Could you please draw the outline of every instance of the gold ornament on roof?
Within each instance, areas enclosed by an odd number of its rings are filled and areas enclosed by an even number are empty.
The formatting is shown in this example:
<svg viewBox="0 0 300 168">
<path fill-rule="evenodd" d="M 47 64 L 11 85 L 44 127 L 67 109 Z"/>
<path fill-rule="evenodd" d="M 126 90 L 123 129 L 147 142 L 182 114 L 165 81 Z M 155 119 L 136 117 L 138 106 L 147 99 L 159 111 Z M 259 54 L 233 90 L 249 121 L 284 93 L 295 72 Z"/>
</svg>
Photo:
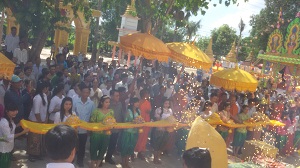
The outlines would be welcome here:
<svg viewBox="0 0 300 168">
<path fill-rule="evenodd" d="M 131 5 L 127 5 L 126 11 L 125 11 L 124 15 L 135 17 L 137 17 L 137 14 L 135 6 L 135 0 L 131 0 Z"/>
<path fill-rule="evenodd" d="M 226 59 L 227 61 L 231 62 L 235 62 L 236 64 L 237 60 L 236 55 L 236 50 L 235 39 L 234 42 L 233 41 L 232 46 L 230 52 L 227 54 Z"/>
<path fill-rule="evenodd" d="M 211 58 L 213 58 L 213 54 L 212 43 L 212 38 L 211 38 L 208 45 L 207 49 L 205 50 L 205 54 Z"/>
</svg>

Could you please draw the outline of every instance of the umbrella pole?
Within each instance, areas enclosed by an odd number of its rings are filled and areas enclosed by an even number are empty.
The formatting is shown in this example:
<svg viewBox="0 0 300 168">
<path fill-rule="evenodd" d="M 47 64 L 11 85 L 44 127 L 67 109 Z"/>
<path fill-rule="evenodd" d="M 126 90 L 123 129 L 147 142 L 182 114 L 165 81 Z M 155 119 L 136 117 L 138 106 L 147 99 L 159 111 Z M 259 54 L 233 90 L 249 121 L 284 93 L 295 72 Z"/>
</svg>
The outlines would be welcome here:
<svg viewBox="0 0 300 168">
<path fill-rule="evenodd" d="M 121 56 L 122 54 L 122 50 L 123 49 L 119 48 L 118 59 L 118 66 L 120 67 Z"/>
<path fill-rule="evenodd" d="M 114 60 L 116 51 L 116 45 L 114 45 L 112 52 L 112 60 Z"/>
<path fill-rule="evenodd" d="M 127 66 L 129 68 L 130 67 L 130 63 L 131 51 L 128 52 Z"/>
</svg>

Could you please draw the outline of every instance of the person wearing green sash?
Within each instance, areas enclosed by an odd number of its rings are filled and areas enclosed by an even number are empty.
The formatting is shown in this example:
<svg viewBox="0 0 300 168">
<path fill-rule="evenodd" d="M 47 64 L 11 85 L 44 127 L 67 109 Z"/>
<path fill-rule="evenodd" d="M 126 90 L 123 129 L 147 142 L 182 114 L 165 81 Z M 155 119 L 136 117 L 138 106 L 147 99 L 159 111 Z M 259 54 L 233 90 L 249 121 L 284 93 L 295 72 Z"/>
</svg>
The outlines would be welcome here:
<svg viewBox="0 0 300 168">
<path fill-rule="evenodd" d="M 109 143 L 110 135 L 106 134 L 103 130 L 99 132 L 92 132 L 90 135 L 90 147 L 91 167 L 93 168 L 97 168 L 101 165 L 104 158 L 104 154 L 106 153 Z M 105 95 L 100 98 L 100 102 L 99 103 L 98 108 L 93 111 L 90 120 L 90 122 L 95 123 L 99 123 L 104 121 L 106 117 L 110 116 L 113 117 L 114 113 L 112 109 L 109 109 L 110 101 L 110 97 L 106 95 Z"/>
</svg>

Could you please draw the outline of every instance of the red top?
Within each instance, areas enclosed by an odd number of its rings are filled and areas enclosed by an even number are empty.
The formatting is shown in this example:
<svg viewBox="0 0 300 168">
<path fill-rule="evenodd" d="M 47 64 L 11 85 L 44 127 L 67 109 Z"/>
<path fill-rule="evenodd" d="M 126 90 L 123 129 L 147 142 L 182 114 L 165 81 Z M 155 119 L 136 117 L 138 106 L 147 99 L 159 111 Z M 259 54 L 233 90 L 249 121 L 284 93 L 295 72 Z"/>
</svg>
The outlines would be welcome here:
<svg viewBox="0 0 300 168">
<path fill-rule="evenodd" d="M 150 102 L 147 100 L 141 100 L 140 103 L 140 108 L 139 106 L 141 113 L 141 117 L 144 118 L 145 122 L 150 122 L 150 118 L 151 106 Z"/>
</svg>

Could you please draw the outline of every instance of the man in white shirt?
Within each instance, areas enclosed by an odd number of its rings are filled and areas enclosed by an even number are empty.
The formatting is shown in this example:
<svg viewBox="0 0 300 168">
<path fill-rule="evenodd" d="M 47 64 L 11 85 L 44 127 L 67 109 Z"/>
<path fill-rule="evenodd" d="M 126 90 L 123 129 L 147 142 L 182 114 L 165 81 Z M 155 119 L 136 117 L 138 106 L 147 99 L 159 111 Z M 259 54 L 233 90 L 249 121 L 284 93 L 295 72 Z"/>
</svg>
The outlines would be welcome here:
<svg viewBox="0 0 300 168">
<path fill-rule="evenodd" d="M 164 96 L 169 99 L 174 93 L 175 91 L 173 83 L 173 79 L 169 78 L 167 81 L 166 92 L 165 90 Z"/>
<path fill-rule="evenodd" d="M 121 81 L 117 83 L 116 82 L 115 89 L 116 90 L 118 90 L 118 88 L 123 87 L 127 90 L 125 92 L 129 91 L 128 90 L 128 84 L 127 83 L 128 79 L 128 75 L 126 73 L 122 73 L 121 76 Z"/>
<path fill-rule="evenodd" d="M 25 47 L 25 46 L 24 42 L 20 41 L 22 42 L 19 42 L 19 48 L 16 48 L 13 53 L 13 56 L 16 60 L 17 65 L 23 65 L 27 63 L 28 59 L 28 53 Z"/>
<path fill-rule="evenodd" d="M 256 112 L 255 101 L 254 99 L 250 99 L 249 98 L 248 103 L 249 110 L 247 114 L 249 117 L 252 117 L 253 113 L 255 113 Z"/>
<path fill-rule="evenodd" d="M 101 91 L 102 91 L 103 95 L 110 95 L 110 91 L 112 90 L 112 81 L 111 80 L 107 80 L 106 83 L 105 87 L 102 89 L 101 90 L 101 85 L 100 87 Z"/>
<path fill-rule="evenodd" d="M 37 58 L 34 65 L 33 64 L 33 69 L 32 70 L 36 81 L 38 81 L 38 77 L 42 74 L 42 69 L 45 68 L 46 68 L 46 66 L 42 66 L 41 64 L 41 60 L 40 57 L 37 57 Z"/>
<path fill-rule="evenodd" d="M 4 78 L 4 80 L 3 78 L 0 82 L 0 104 L 4 106 L 4 98 L 5 92 L 9 89 L 10 83 L 10 81 L 9 80 Z"/>
<path fill-rule="evenodd" d="M 13 54 L 14 50 L 18 47 L 19 43 L 19 36 L 15 35 L 17 34 L 17 30 L 16 27 L 11 27 L 11 34 L 10 34 L 5 37 L 5 41 L 4 43 L 6 47 L 6 56 L 10 59 L 14 58 L 13 57 Z"/>
<path fill-rule="evenodd" d="M 75 167 L 72 163 L 73 160 L 75 156 L 77 143 L 78 141 L 78 137 L 76 131 L 72 127 L 65 125 L 57 125 L 57 126 L 48 131 L 45 136 L 45 144 L 47 151 L 48 156 L 53 160 L 53 162 L 47 164 L 46 168 L 75 168 Z"/>
</svg>

